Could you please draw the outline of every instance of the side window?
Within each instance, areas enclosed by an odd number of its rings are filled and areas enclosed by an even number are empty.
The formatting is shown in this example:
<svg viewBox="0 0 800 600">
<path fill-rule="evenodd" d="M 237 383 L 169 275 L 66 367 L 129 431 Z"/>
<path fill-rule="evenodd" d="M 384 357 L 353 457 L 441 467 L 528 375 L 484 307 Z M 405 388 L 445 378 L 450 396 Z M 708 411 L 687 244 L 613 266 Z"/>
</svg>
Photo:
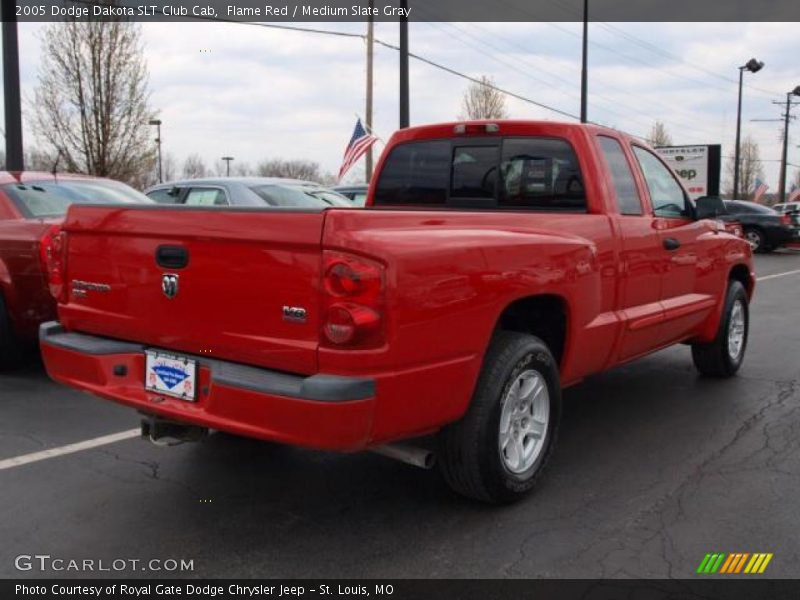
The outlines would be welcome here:
<svg viewBox="0 0 800 600">
<path fill-rule="evenodd" d="M 669 170 L 654 154 L 638 146 L 634 146 L 633 149 L 641 168 L 649 190 L 655 216 L 668 217 L 690 217 L 690 210 L 683 189 Z"/>
<path fill-rule="evenodd" d="M 450 171 L 451 153 L 449 141 L 439 140 L 435 141 L 415 142 L 395 146 L 381 170 L 375 193 L 374 201 L 376 205 L 388 204 L 393 205 L 425 205 L 444 206 L 446 202 Z"/>
<path fill-rule="evenodd" d="M 500 181 L 498 203 L 499 207 L 517 207 L 558 210 L 586 210 L 586 200 L 583 182 L 577 158 L 571 146 L 564 140 L 545 138 L 510 138 L 503 141 L 500 169 Z"/>
<path fill-rule="evenodd" d="M 151 199 L 160 204 L 174 204 L 178 203 L 180 196 L 180 190 L 177 188 L 162 188 L 148 192 L 147 196 Z"/>
<path fill-rule="evenodd" d="M 619 212 L 623 215 L 642 215 L 643 213 L 641 201 L 633 173 L 621 145 L 616 139 L 605 136 L 598 136 L 600 147 L 611 174 L 615 190 Z"/>
<path fill-rule="evenodd" d="M 191 188 L 186 197 L 185 204 L 196 206 L 224 206 L 229 204 L 224 190 L 213 188 Z"/>
</svg>

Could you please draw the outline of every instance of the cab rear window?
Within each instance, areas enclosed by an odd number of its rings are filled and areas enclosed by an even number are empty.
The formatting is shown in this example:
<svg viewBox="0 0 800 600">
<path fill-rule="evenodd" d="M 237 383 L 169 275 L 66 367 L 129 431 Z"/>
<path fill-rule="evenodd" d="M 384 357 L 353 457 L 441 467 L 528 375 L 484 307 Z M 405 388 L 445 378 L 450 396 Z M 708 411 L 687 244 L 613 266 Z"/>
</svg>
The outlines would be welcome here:
<svg viewBox="0 0 800 600">
<path fill-rule="evenodd" d="M 540 137 L 506 138 L 435 140 L 405 143 L 395 147 L 384 164 L 376 186 L 374 204 L 380 206 L 405 206 L 567 211 L 586 212 L 586 199 L 580 167 L 573 148 L 566 140 Z"/>
</svg>

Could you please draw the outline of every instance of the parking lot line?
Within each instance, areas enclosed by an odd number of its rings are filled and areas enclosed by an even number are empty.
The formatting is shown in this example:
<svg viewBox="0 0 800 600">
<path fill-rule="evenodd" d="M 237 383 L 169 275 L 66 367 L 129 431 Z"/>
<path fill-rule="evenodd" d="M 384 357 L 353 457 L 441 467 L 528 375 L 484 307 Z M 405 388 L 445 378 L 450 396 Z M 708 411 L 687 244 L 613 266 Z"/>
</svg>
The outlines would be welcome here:
<svg viewBox="0 0 800 600">
<path fill-rule="evenodd" d="M 137 428 L 71 444 L 2 460 L 0 460 L 0 470 L 3 470 L 28 464 L 89 449 L 114 443 L 139 436 L 141 431 Z"/>
<path fill-rule="evenodd" d="M 755 278 L 759 282 L 768 280 L 782 277 L 796 274 L 800 274 L 800 269 L 789 271 L 786 272 L 768 275 Z"/>
</svg>

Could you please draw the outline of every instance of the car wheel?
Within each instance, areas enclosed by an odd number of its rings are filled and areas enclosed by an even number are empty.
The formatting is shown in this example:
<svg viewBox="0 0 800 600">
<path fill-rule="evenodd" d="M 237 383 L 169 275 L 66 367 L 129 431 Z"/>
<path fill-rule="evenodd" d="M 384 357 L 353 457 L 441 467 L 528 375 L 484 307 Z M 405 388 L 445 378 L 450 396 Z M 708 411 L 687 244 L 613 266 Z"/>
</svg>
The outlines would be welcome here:
<svg viewBox="0 0 800 600">
<path fill-rule="evenodd" d="M 749 328 L 749 311 L 747 294 L 743 285 L 737 281 L 730 281 L 727 292 L 723 312 L 718 331 L 713 342 L 705 344 L 693 344 L 692 349 L 693 360 L 698 371 L 704 375 L 716 377 L 729 377 L 735 374 L 742 364 L 747 344 Z"/>
<path fill-rule="evenodd" d="M 522 497 L 533 488 L 543 471 L 555 446 L 561 410 L 561 392 L 557 362 L 543 341 L 531 335 L 501 331 L 492 340 L 467 414 L 459 421 L 445 428 L 439 435 L 439 465 L 444 478 L 452 489 L 466 496 L 489 503 L 510 503 Z"/>
<path fill-rule="evenodd" d="M 3 296 L 0 294 L 0 368 L 11 365 L 13 354 L 13 349 L 15 345 L 7 311 Z"/>
<path fill-rule="evenodd" d="M 744 235 L 745 239 L 751 246 L 753 252 L 761 252 L 759 253 L 767 252 L 766 240 L 762 231 L 754 228 L 745 228 Z"/>
</svg>

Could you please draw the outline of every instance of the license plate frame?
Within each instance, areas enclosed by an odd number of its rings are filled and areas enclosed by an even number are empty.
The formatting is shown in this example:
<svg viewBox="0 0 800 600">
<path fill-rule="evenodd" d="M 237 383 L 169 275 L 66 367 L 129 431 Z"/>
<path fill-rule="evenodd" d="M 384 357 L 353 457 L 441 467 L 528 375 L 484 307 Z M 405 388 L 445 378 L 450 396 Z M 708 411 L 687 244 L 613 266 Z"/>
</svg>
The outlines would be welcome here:
<svg viewBox="0 0 800 600">
<path fill-rule="evenodd" d="M 187 357 L 161 351 L 147 349 L 145 353 L 145 362 L 144 385 L 146 391 L 156 394 L 165 395 L 189 402 L 196 402 L 197 394 L 197 377 L 198 367 L 197 360 Z"/>
</svg>

